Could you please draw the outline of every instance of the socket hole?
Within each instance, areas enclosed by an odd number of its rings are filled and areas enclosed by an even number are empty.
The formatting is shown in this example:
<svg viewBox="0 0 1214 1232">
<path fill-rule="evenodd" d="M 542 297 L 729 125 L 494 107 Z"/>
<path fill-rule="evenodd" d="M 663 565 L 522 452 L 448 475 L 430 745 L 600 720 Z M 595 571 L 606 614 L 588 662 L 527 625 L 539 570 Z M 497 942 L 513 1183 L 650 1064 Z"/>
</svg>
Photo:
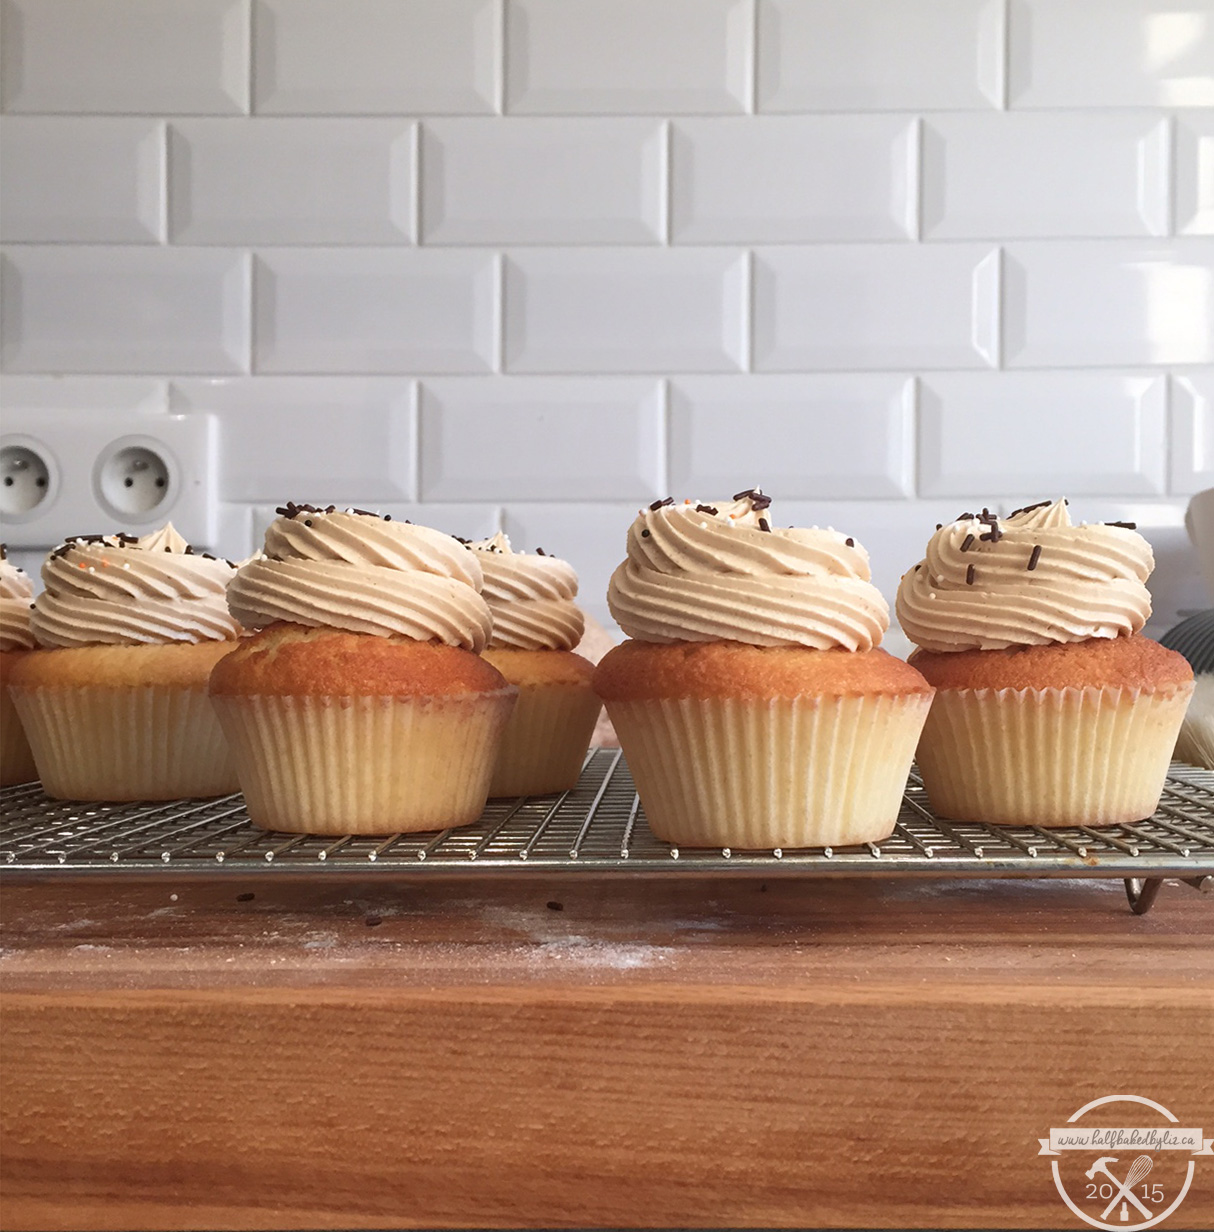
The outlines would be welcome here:
<svg viewBox="0 0 1214 1232">
<path fill-rule="evenodd" d="M 172 491 L 170 465 L 166 456 L 147 446 L 136 444 L 128 444 L 116 450 L 103 459 L 96 472 L 96 479 L 102 501 L 118 516 L 139 521 L 146 520 L 160 508 L 169 506 Z"/>
<path fill-rule="evenodd" d="M 12 517 L 28 515 L 47 499 L 50 475 L 48 465 L 42 456 L 33 449 L 22 445 L 7 445 L 0 449 L 0 472 L 3 476 L 3 488 L 0 492 L 0 512 Z"/>
</svg>

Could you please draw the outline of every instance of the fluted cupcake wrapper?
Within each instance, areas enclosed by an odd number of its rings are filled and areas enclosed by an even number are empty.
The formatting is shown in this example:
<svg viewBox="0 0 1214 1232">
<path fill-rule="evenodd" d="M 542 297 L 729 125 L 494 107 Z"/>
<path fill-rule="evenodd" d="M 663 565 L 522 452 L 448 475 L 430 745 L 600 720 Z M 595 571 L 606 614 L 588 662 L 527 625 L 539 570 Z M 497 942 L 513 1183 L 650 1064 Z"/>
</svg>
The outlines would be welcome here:
<svg viewBox="0 0 1214 1232">
<path fill-rule="evenodd" d="M 602 704 L 588 685 L 519 685 L 518 703 L 505 728 L 489 790 L 490 797 L 548 794 L 572 788 L 577 782 Z"/>
<path fill-rule="evenodd" d="M 218 721 L 205 690 L 170 686 L 114 687 L 94 686 L 54 687 L 9 687 L 23 724 L 46 794 L 57 798 L 102 801 L 153 800 L 216 796 L 238 791 L 234 766 Z"/>
<path fill-rule="evenodd" d="M 814 846 L 842 846 L 886 838 L 894 828 L 915 746 L 930 703 L 930 694 L 758 699 L 731 698 L 609 701 L 607 707 L 638 790 L 652 832 L 659 838 L 679 845 L 769 849 Z"/>
<path fill-rule="evenodd" d="M 37 780 L 38 774 L 32 751 L 7 686 L 0 686 L 0 786 L 14 785 Z"/>
<path fill-rule="evenodd" d="M 501 733 L 514 703 L 514 688 L 446 698 L 283 696 L 216 696 L 213 700 L 230 743 L 251 820 L 264 828 L 291 832 L 329 834 L 385 834 L 443 829 L 476 821 L 484 808 Z"/>
<path fill-rule="evenodd" d="M 999 824 L 1051 826 L 1122 824 L 1147 818 L 1156 809 L 1192 685 L 1152 691 L 1111 687 L 1004 690 L 938 690 L 918 749 L 918 762 L 934 812 L 945 818 Z"/>
</svg>

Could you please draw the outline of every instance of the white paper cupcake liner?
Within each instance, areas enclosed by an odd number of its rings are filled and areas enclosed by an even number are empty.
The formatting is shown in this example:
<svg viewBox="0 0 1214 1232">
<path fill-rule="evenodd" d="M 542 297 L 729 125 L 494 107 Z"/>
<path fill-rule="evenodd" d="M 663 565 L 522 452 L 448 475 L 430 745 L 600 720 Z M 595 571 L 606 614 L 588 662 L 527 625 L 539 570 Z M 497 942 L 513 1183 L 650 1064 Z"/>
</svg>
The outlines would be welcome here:
<svg viewBox="0 0 1214 1232">
<path fill-rule="evenodd" d="M 476 821 L 484 808 L 501 733 L 514 703 L 514 688 L 452 698 L 276 696 L 215 696 L 213 700 L 230 743 L 251 820 L 266 829 L 317 834 L 382 834 L 443 829 Z"/>
<path fill-rule="evenodd" d="M 37 780 L 38 775 L 32 751 L 7 686 L 0 686 L 0 786 L 14 785 Z"/>
<path fill-rule="evenodd" d="M 654 836 L 677 845 L 768 849 L 813 846 L 841 846 L 883 839 L 893 831 L 915 746 L 930 703 L 930 695 L 803 698 L 609 701 L 607 705 Z"/>
<path fill-rule="evenodd" d="M 505 728 L 489 790 L 490 797 L 550 794 L 572 788 L 577 782 L 602 704 L 588 685 L 519 685 L 518 703 Z"/>
<path fill-rule="evenodd" d="M 934 812 L 944 818 L 1000 824 L 1051 826 L 1122 824 L 1147 818 L 1156 809 L 1192 685 L 1150 691 L 1116 688 L 938 690 L 919 746 L 918 762 Z"/>
<path fill-rule="evenodd" d="M 238 790 L 234 765 L 206 690 L 171 686 L 115 687 L 91 686 L 55 687 L 9 687 L 32 749 L 45 792 L 55 798 L 100 801 L 156 800 L 223 795 Z"/>
</svg>

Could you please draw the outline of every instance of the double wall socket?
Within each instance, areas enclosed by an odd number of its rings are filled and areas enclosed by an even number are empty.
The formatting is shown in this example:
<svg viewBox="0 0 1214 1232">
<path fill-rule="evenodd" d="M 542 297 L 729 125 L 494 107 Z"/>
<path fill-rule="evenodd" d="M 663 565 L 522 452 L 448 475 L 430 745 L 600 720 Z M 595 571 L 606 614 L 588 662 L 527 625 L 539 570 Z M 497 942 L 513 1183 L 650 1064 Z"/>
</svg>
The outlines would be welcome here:
<svg viewBox="0 0 1214 1232">
<path fill-rule="evenodd" d="M 5 410 L 0 438 L 0 536 L 12 548 L 50 548 L 72 534 L 124 532 L 140 535 L 171 521 L 187 540 L 199 547 L 213 547 L 216 535 L 216 423 L 214 415 L 149 413 L 103 414 L 34 408 Z"/>
</svg>

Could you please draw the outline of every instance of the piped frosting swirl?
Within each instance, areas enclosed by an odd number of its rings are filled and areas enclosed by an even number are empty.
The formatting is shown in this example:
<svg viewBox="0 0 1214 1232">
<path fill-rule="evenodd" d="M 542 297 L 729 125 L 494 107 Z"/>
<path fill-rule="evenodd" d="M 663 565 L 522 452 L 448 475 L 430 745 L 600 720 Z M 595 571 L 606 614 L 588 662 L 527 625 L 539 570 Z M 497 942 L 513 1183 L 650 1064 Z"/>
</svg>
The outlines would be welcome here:
<svg viewBox="0 0 1214 1232">
<path fill-rule="evenodd" d="M 457 539 L 439 531 L 361 511 L 289 504 L 266 531 L 263 554 L 241 567 L 228 593 L 231 612 L 241 624 L 255 629 L 278 621 L 421 641 L 435 641 L 479 652 L 487 643 L 491 627 L 489 608 L 480 594 L 483 579 L 478 554 L 468 551 Z"/>
<path fill-rule="evenodd" d="M 140 538 L 122 534 L 71 538 L 50 554 L 41 570 L 45 588 L 34 603 L 31 625 L 38 646 L 53 648 L 109 644 L 135 645 L 235 639 L 241 630 L 228 611 L 224 593 L 236 570 L 230 562 L 193 550 L 171 525 Z"/>
<path fill-rule="evenodd" d="M 31 627 L 31 603 L 33 599 L 33 585 L 26 573 L 9 562 L 5 545 L 0 544 L 0 651 L 7 651 L 34 648 L 35 642 Z"/>
<path fill-rule="evenodd" d="M 929 541 L 925 558 L 901 579 L 895 608 L 903 631 L 915 643 L 930 651 L 992 650 L 1129 635 L 1140 631 L 1151 614 L 1151 601 L 1145 583 L 1155 565 L 1149 543 L 1129 525 L 1096 523 L 1073 526 L 1065 500 L 1030 506 L 1001 519 L 985 510 L 977 515 L 968 514 L 940 528 Z"/>
<path fill-rule="evenodd" d="M 577 575 L 571 565 L 560 559 L 542 554 L 514 552 L 507 537 L 500 532 L 491 538 L 469 543 L 469 547 L 477 553 L 484 577 L 483 593 L 494 619 L 490 647 L 529 650 L 569 650 L 578 644 L 584 631 L 584 615 L 574 602 L 578 589 Z"/>
<path fill-rule="evenodd" d="M 758 646 L 794 646 L 866 650 L 878 645 L 889 623 L 888 605 L 872 583 L 867 552 L 853 539 L 833 530 L 772 527 L 769 498 L 754 490 L 714 504 L 659 502 L 640 512 L 627 533 L 627 558 L 613 573 L 607 596 L 611 613 L 629 637 L 656 643 L 732 640 Z"/>
</svg>

